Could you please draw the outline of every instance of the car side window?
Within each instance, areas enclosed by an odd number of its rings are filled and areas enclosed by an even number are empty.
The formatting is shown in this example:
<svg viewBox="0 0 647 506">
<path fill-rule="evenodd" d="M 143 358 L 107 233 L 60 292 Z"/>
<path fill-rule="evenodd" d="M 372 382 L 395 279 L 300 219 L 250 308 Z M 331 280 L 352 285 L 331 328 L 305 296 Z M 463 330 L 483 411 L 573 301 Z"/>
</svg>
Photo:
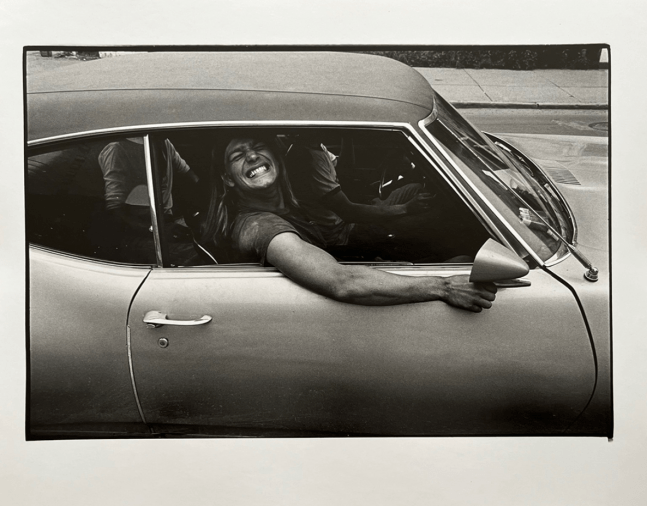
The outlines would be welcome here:
<svg viewBox="0 0 647 506">
<path fill-rule="evenodd" d="M 48 148 L 36 148 L 30 152 L 27 161 L 26 225 L 28 242 L 64 252 L 91 258 L 133 264 L 154 264 L 156 260 L 146 174 L 143 137 L 76 142 Z"/>
<path fill-rule="evenodd" d="M 489 235 L 479 220 L 403 132 L 394 130 L 373 130 L 347 129 L 314 131 L 287 136 L 289 149 L 286 160 L 291 183 L 298 199 L 328 235 L 328 251 L 340 261 L 429 263 L 454 262 L 470 262 Z M 407 214 L 395 218 L 371 219 L 357 215 L 357 221 L 353 223 L 353 215 L 338 217 L 339 212 L 345 208 L 334 203 L 341 191 L 351 203 L 368 206 L 372 209 L 407 205 Z"/>
<path fill-rule="evenodd" d="M 291 189 L 300 207 L 297 213 L 316 228 L 323 238 L 326 250 L 341 262 L 388 262 L 413 264 L 470 262 L 491 234 L 410 137 L 402 131 L 393 129 L 326 128 L 243 128 L 177 130 L 156 134 L 154 141 L 154 165 L 164 191 L 164 180 L 173 178 L 173 211 L 164 208 L 162 230 L 163 255 L 169 266 L 182 266 L 245 263 L 248 259 L 240 257 L 228 238 L 217 241 L 201 235 L 209 208 L 219 209 L 218 191 L 213 204 L 210 190 L 218 176 L 210 172 L 221 160 L 227 141 L 233 138 L 260 136 L 270 142 L 271 148 L 283 161 Z M 383 219 L 371 211 L 381 207 L 405 205 L 418 196 L 422 197 L 425 206 L 410 206 L 405 216 Z M 345 214 L 336 201 L 341 191 L 349 202 L 371 208 L 362 215 Z M 195 174 L 199 184 L 187 184 L 186 170 L 176 170 L 185 163 Z M 168 163 L 177 157 L 168 155 L 169 144 L 182 160 L 182 164 Z M 193 250 L 187 232 L 196 240 Z"/>
</svg>

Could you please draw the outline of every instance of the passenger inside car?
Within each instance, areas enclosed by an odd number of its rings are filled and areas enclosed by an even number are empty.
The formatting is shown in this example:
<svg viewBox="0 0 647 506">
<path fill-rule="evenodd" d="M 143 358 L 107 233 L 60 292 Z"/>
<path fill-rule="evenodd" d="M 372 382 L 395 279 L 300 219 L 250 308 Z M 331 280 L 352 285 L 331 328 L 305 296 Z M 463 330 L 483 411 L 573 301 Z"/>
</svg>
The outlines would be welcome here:
<svg viewBox="0 0 647 506">
<path fill-rule="evenodd" d="M 109 231 L 114 231 L 119 236 L 122 248 L 131 262 L 145 263 L 154 247 L 154 241 L 150 229 L 150 210 L 147 192 L 147 181 L 145 169 L 145 158 L 142 138 L 134 137 L 107 144 L 97 158 L 104 178 L 106 219 L 101 228 L 103 237 L 110 237 Z M 174 211 L 173 192 L 174 176 L 195 186 L 200 180 L 178 153 L 170 141 L 165 138 L 162 156 L 164 170 L 160 181 L 162 206 L 164 217 L 164 231 L 171 263 L 175 265 L 190 265 L 198 263 L 192 242 L 191 233 L 182 216 Z"/>
<path fill-rule="evenodd" d="M 308 215 L 317 225 L 325 238 L 328 248 L 346 246 L 349 251 L 366 251 L 366 248 L 372 248 L 378 256 L 394 257 L 390 250 L 393 243 L 393 221 L 408 216 L 423 214 L 430 209 L 432 195 L 422 191 L 422 183 L 409 183 L 396 189 L 385 199 L 375 198 L 368 204 L 352 202 L 348 197 L 341 186 L 335 169 L 338 159 L 323 143 L 310 139 L 296 138 L 290 148 L 286 160 L 286 166 L 295 196 Z"/>
<path fill-rule="evenodd" d="M 227 144 L 223 154 L 219 149 L 214 149 L 213 171 L 214 193 L 203 228 L 203 241 L 228 242 L 242 259 L 276 267 L 290 279 L 308 289 L 338 301 L 364 305 L 389 305 L 439 300 L 460 308 L 475 312 L 490 308 L 495 298 L 496 288 L 492 283 L 478 284 L 470 283 L 467 276 L 435 277 L 414 277 L 400 276 L 361 265 L 343 265 L 323 249 L 326 245 L 325 239 L 317 227 L 310 222 L 299 205 L 288 180 L 284 163 L 272 139 L 248 136 L 234 138 Z"/>
</svg>

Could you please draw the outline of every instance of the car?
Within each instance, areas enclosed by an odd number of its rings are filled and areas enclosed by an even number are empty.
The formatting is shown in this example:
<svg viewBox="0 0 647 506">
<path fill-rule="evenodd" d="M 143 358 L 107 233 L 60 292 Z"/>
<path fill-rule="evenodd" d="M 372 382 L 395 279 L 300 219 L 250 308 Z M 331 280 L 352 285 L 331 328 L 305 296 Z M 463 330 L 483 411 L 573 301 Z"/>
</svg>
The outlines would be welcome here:
<svg viewBox="0 0 647 506">
<path fill-rule="evenodd" d="M 381 56 L 336 52 L 215 52 L 153 52 L 93 61 L 28 77 L 26 85 L 26 234 L 28 242 L 28 366 L 26 438 L 33 439 L 184 437 L 506 436 L 613 436 L 612 405 L 607 138 L 483 133 L 466 120 L 413 68 Z M 242 261 L 226 248 L 207 248 L 199 236 L 211 200 L 213 147 L 232 136 L 270 137 L 289 167 L 294 154 L 313 143 L 336 155 L 338 180 L 351 201 L 370 204 L 386 198 L 396 188 L 415 183 L 432 197 L 432 210 L 421 219 L 383 224 L 383 249 L 330 248 L 337 260 L 405 276 L 470 275 L 475 282 L 496 282 L 499 291 L 492 309 L 475 314 L 438 302 L 372 307 L 337 302 L 297 285 L 272 266 Z M 118 147 L 132 159 L 130 172 L 114 176 L 102 160 Z M 200 180 L 196 187 L 173 175 L 171 146 Z M 130 181 L 120 197 L 120 218 L 109 212 L 118 178 Z M 292 163 L 291 178 L 299 178 L 299 166 Z"/>
</svg>

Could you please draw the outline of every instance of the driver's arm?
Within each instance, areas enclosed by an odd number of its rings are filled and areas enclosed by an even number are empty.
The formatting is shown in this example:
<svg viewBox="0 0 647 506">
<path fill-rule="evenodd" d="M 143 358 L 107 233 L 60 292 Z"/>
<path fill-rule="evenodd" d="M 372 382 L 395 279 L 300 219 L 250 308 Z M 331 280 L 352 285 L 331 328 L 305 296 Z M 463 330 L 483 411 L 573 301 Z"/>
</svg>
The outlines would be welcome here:
<svg viewBox="0 0 647 506">
<path fill-rule="evenodd" d="M 336 214 L 348 223 L 378 222 L 382 220 L 400 217 L 409 214 L 416 214 L 428 210 L 432 196 L 426 193 L 417 194 L 407 202 L 395 205 L 367 205 L 354 203 L 347 196 L 339 185 L 335 167 L 327 154 L 321 151 L 311 149 L 307 151 L 309 158 L 305 161 L 301 161 L 309 168 L 311 190 L 313 194 L 319 196 L 321 204 Z"/>
<path fill-rule="evenodd" d="M 341 188 L 330 193 L 322 198 L 322 203 L 346 222 L 351 223 L 378 222 L 381 220 L 395 218 L 407 215 L 420 213 L 426 211 L 429 207 L 432 196 L 428 194 L 424 193 L 416 195 L 410 200 L 404 204 L 392 205 L 381 205 L 383 206 L 358 204 L 350 201 Z"/>
<path fill-rule="evenodd" d="M 275 236 L 269 244 L 266 255 L 267 261 L 296 283 L 312 291 L 341 302 L 363 305 L 393 305 L 417 302 L 441 300 L 453 306 L 479 313 L 484 308 L 490 308 L 495 298 L 496 288 L 493 283 L 481 284 L 469 283 L 467 276 L 439 277 L 415 277 L 401 276 L 363 266 L 339 264 L 334 258 L 324 251 L 304 241 L 296 233 L 286 232 Z"/>
</svg>

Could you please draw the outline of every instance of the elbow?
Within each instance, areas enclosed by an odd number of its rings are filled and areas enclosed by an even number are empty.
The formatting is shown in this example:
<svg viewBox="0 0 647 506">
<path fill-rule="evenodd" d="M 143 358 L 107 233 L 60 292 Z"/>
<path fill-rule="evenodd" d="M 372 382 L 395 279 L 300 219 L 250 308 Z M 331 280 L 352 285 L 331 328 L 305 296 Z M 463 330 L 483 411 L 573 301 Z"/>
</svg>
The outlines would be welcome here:
<svg viewBox="0 0 647 506">
<path fill-rule="evenodd" d="M 353 304 L 362 304 L 367 294 L 365 292 L 362 287 L 362 283 L 351 269 L 346 268 L 342 268 L 330 283 L 326 291 L 325 295 L 336 301 Z"/>
<path fill-rule="evenodd" d="M 326 295 L 330 298 L 334 300 L 339 302 L 352 303 L 354 297 L 352 291 L 346 283 L 342 282 L 340 283 L 336 283 L 327 291 Z"/>
</svg>

